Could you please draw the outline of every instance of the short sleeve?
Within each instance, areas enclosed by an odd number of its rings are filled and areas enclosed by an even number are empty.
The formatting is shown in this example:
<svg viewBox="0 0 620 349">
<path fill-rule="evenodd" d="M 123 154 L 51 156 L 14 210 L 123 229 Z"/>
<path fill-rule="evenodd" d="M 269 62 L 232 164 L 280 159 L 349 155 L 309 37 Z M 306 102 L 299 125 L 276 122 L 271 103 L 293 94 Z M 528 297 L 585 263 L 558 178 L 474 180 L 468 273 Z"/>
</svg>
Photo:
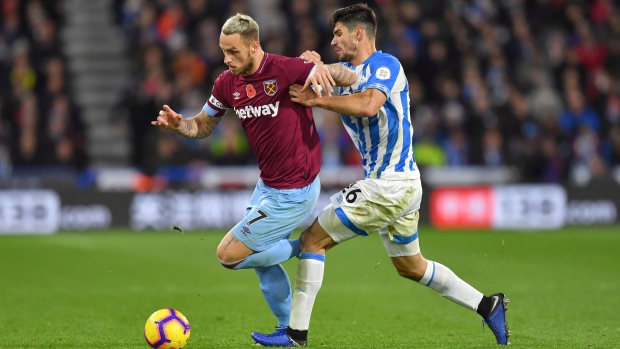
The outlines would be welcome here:
<svg viewBox="0 0 620 349">
<path fill-rule="evenodd" d="M 224 115 L 226 111 L 229 107 L 225 98 L 224 99 L 225 94 L 222 92 L 225 83 L 221 74 L 216 80 L 210 97 L 203 107 L 203 111 L 204 111 L 209 115 L 218 117 Z"/>
<path fill-rule="evenodd" d="M 306 61 L 300 58 L 287 58 L 282 62 L 283 66 L 282 67 L 288 79 L 291 83 L 304 84 L 311 71 L 315 66 L 315 64 L 309 61 Z"/>
<path fill-rule="evenodd" d="M 390 55 L 385 55 L 375 61 L 370 63 L 370 71 L 371 73 L 363 90 L 370 89 L 377 89 L 383 92 L 386 96 L 390 95 L 401 69 L 400 62 L 394 57 Z"/>
</svg>

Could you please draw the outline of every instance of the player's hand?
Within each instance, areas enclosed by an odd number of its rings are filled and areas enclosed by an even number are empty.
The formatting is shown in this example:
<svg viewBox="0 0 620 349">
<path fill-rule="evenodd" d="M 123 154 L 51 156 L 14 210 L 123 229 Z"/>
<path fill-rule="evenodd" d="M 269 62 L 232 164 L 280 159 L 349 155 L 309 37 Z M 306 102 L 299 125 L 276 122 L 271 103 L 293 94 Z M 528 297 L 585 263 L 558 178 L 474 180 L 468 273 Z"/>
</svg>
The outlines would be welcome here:
<svg viewBox="0 0 620 349">
<path fill-rule="evenodd" d="M 298 103 L 307 107 L 314 107 L 316 104 L 317 95 L 313 92 L 309 90 L 303 90 L 302 86 L 298 84 L 294 84 L 289 87 L 289 96 L 291 97 L 291 101 Z"/>
<path fill-rule="evenodd" d="M 160 110 L 159 114 L 156 121 L 152 121 L 151 124 L 157 126 L 170 130 L 176 130 L 179 126 L 183 118 L 181 114 L 178 114 L 171 109 L 168 105 L 164 105 L 162 110 Z"/>
<path fill-rule="evenodd" d="M 300 58 L 313 63 L 317 65 L 324 64 L 321 60 L 321 56 L 315 51 L 310 51 L 308 50 L 306 51 L 300 55 Z"/>
<path fill-rule="evenodd" d="M 301 91 L 305 91 L 312 85 L 314 91 L 319 98 L 322 98 L 321 92 L 321 88 L 329 96 L 331 96 L 333 92 L 332 86 L 336 85 L 328 69 L 325 65 L 321 64 L 316 66 L 313 71 L 308 77 Z"/>
</svg>

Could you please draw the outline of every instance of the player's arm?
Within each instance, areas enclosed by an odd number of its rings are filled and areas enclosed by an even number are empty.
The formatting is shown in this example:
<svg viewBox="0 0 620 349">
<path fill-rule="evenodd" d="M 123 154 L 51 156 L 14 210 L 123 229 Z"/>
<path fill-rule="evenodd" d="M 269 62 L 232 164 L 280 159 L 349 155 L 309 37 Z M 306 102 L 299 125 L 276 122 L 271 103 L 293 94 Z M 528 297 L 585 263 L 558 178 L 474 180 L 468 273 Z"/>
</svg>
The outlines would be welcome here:
<svg viewBox="0 0 620 349">
<path fill-rule="evenodd" d="M 347 87 L 355 83 L 357 77 L 355 71 L 341 64 L 336 63 L 332 64 L 325 65 L 327 68 L 332 78 L 335 83 L 335 86 L 343 87 Z"/>
<path fill-rule="evenodd" d="M 208 114 L 203 110 L 197 115 L 193 117 L 185 119 L 179 114 L 173 111 L 168 105 L 164 105 L 162 111 L 161 109 L 156 121 L 151 122 L 152 125 L 159 126 L 166 129 L 171 130 L 187 138 L 196 139 L 201 139 L 207 137 L 212 134 L 212 133 L 219 123 L 222 117 L 215 117 Z"/>
<path fill-rule="evenodd" d="M 341 64 L 330 64 L 326 65 L 322 62 L 318 53 L 314 51 L 306 51 L 299 57 L 306 63 L 314 63 L 314 67 L 309 72 L 301 67 L 307 64 L 290 64 L 288 69 L 284 71 L 290 72 L 294 71 L 297 72 L 290 80 L 294 83 L 301 83 L 303 80 L 303 89 L 304 91 L 313 87 L 315 92 L 320 99 L 322 90 L 328 95 L 331 96 L 333 92 L 332 86 L 349 86 L 356 82 L 356 77 L 355 71 Z M 289 68 L 297 66 L 300 69 L 291 69 Z M 302 74 L 304 77 L 300 78 Z"/>
<path fill-rule="evenodd" d="M 310 73 L 303 86 L 302 91 L 308 90 L 312 85 L 317 96 L 317 97 L 322 98 L 321 90 L 325 92 L 328 96 L 331 96 L 333 92 L 332 86 L 351 86 L 357 79 L 355 71 L 340 64 L 331 64 L 327 65 L 323 64 L 319 64 L 314 67 Z"/>
<path fill-rule="evenodd" d="M 302 90 L 302 86 L 298 85 L 292 85 L 289 89 L 289 94 L 292 101 L 308 107 L 318 107 L 336 112 L 342 114 L 357 117 L 372 117 L 377 115 L 380 109 L 387 101 L 387 97 L 381 90 L 370 88 L 359 93 L 343 96 L 324 96 L 320 99 L 313 91 L 307 90 Z"/>
<path fill-rule="evenodd" d="M 320 90 L 318 86 L 330 97 L 333 92 L 332 86 L 351 86 L 357 79 L 355 71 L 340 64 L 331 64 L 327 65 L 323 64 L 319 64 L 314 67 L 306 80 L 302 90 L 303 91 L 307 90 L 312 85 L 314 88 L 318 97 L 321 98 Z"/>
<path fill-rule="evenodd" d="M 203 109 L 199 114 L 191 118 L 186 119 L 182 119 L 180 125 L 174 131 L 179 134 L 185 137 L 195 139 L 200 139 L 205 138 L 211 135 L 219 123 L 222 117 L 217 117 L 209 115 Z"/>
<path fill-rule="evenodd" d="M 329 64 L 324 66 L 326 66 L 331 77 L 336 86 L 345 87 L 352 85 L 356 80 L 356 75 L 354 71 L 346 67 L 341 64 Z M 315 51 L 310 51 L 308 50 L 300 55 L 300 58 L 313 63 L 318 66 L 324 65 L 319 54 Z"/>
</svg>

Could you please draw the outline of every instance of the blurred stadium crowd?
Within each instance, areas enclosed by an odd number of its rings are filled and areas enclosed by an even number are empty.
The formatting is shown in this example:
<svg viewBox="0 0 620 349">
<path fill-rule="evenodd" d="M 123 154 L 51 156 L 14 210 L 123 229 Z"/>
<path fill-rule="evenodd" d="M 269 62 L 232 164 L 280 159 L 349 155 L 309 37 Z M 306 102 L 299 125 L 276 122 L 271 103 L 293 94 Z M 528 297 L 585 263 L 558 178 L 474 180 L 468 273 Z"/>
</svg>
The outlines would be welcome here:
<svg viewBox="0 0 620 349">
<path fill-rule="evenodd" d="M 491 167 L 510 166 L 517 168 L 523 181 L 542 182 L 604 178 L 620 166 L 620 5 L 614 0 L 573 1 L 565 0 L 379 0 L 366 2 L 377 10 L 379 22 L 377 48 L 400 58 L 409 80 L 416 160 L 422 166 L 451 166 L 482 165 Z M 326 63 L 335 62 L 329 18 L 335 9 L 357 2 L 341 0 L 113 0 L 113 11 L 125 37 L 135 72 L 117 108 L 132 128 L 134 164 L 150 175 L 163 166 L 194 164 L 251 164 L 256 163 L 237 118 L 226 116 L 212 137 L 196 142 L 150 126 L 163 103 L 187 117 L 197 114 L 210 94 L 213 80 L 226 68 L 218 43 L 220 27 L 229 16 L 238 12 L 251 14 L 261 26 L 261 41 L 264 51 L 295 57 L 307 50 L 318 51 Z M 64 22 L 57 2 L 34 0 L 4 0 L 2 7 L 2 24 L 0 30 L 0 160 L 15 165 L 53 163 L 83 168 L 87 164 L 79 115 L 70 94 L 57 37 L 58 28 Z M 323 144 L 324 167 L 359 163 L 359 157 L 336 114 L 318 109 L 315 113 Z"/>
<path fill-rule="evenodd" d="M 22 165 L 57 165 L 62 164 L 81 169 L 87 166 L 82 123 L 80 119 L 78 109 L 70 92 L 64 60 L 58 40 L 58 31 L 63 22 L 61 9 L 56 1 L 31 1 L 3 0 L 0 6 L 1 19 L 0 26 L 0 179 L 8 175 L 12 165 L 18 167 Z"/>
</svg>

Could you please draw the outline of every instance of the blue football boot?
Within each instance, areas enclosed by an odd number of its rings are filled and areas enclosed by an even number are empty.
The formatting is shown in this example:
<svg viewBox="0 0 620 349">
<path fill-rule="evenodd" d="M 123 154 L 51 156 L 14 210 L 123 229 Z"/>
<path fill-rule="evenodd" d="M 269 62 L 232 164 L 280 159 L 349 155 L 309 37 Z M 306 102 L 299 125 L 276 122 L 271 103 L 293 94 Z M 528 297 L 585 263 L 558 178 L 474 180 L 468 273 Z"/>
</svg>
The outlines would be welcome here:
<svg viewBox="0 0 620 349">
<path fill-rule="evenodd" d="M 494 298 L 494 304 L 489 316 L 483 320 L 483 328 L 485 323 L 491 330 L 495 336 L 498 344 L 503 345 L 510 345 L 509 338 L 511 334 L 508 327 L 505 314 L 509 300 L 501 293 L 497 293 L 489 296 L 489 297 Z"/>
<path fill-rule="evenodd" d="M 295 341 L 289 338 L 286 332 L 286 327 L 277 326 L 275 333 L 266 334 L 255 332 L 252 333 L 251 336 L 257 344 L 264 346 L 271 347 L 305 347 L 308 343 L 305 341 Z"/>
</svg>

